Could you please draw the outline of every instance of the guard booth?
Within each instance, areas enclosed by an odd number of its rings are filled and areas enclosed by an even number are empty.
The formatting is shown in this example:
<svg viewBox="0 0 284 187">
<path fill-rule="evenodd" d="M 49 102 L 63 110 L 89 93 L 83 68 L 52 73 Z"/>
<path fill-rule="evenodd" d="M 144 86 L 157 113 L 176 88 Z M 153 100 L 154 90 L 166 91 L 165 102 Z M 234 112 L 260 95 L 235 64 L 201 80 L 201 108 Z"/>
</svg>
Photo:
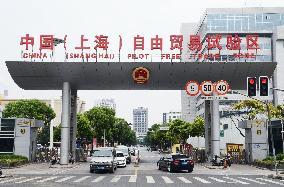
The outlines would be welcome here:
<svg viewBox="0 0 284 187">
<path fill-rule="evenodd" d="M 37 133 L 37 129 L 41 127 L 43 127 L 44 123 L 40 120 L 21 118 L 2 118 L 0 122 L 0 154 L 10 154 L 21 155 L 27 157 L 29 161 L 33 161 L 35 160 Z"/>
</svg>

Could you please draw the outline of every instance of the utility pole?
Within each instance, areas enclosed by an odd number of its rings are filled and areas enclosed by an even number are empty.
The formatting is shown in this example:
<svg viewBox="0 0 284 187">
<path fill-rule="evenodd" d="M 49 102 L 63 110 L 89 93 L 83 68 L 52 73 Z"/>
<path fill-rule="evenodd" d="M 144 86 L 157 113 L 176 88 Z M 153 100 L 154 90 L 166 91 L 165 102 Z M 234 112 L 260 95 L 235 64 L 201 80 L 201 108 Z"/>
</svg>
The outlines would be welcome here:
<svg viewBox="0 0 284 187">
<path fill-rule="evenodd" d="M 274 140 L 273 135 L 271 121 L 271 115 L 268 102 L 267 100 L 266 104 L 268 116 L 268 127 L 270 127 L 270 137 L 271 145 L 273 153 L 273 157 L 275 166 L 276 175 L 278 176 L 277 164 L 275 152 Z"/>
<path fill-rule="evenodd" d="M 105 128 L 104 130 L 104 148 L 106 143 L 105 138 Z"/>
</svg>

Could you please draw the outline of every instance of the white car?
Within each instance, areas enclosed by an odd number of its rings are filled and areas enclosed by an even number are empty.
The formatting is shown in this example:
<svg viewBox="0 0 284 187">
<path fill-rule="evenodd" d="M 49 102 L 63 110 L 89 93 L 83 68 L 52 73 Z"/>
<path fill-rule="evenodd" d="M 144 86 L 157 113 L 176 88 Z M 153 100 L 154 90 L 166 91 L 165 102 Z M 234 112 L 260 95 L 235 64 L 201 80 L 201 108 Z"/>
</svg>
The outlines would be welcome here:
<svg viewBox="0 0 284 187">
<path fill-rule="evenodd" d="M 120 167 L 126 167 L 126 159 L 123 153 L 124 152 L 118 151 L 116 153 L 117 162 L 117 166 Z"/>
</svg>

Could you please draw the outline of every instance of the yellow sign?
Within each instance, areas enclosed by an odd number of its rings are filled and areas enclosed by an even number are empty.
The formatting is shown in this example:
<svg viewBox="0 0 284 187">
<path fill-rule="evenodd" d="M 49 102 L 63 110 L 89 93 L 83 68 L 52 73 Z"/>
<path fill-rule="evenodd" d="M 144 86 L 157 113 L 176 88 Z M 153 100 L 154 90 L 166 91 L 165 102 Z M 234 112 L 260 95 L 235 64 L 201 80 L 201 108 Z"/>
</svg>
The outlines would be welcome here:
<svg viewBox="0 0 284 187">
<path fill-rule="evenodd" d="M 243 149 L 243 144 L 227 144 L 227 152 L 241 152 Z"/>
</svg>

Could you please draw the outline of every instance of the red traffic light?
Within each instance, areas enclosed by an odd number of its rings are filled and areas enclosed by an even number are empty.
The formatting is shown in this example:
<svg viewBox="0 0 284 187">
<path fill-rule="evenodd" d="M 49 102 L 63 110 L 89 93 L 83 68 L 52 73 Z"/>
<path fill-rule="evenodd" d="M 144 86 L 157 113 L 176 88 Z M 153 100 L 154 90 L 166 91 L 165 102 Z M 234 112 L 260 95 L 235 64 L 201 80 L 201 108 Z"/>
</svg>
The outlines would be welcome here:
<svg viewBox="0 0 284 187">
<path fill-rule="evenodd" d="M 255 81 L 252 77 L 250 80 L 249 78 L 249 83 L 253 85 L 255 82 Z"/>
<path fill-rule="evenodd" d="M 263 78 L 261 78 L 261 82 L 262 84 L 266 84 L 267 82 L 267 78 L 265 77 Z"/>
</svg>

